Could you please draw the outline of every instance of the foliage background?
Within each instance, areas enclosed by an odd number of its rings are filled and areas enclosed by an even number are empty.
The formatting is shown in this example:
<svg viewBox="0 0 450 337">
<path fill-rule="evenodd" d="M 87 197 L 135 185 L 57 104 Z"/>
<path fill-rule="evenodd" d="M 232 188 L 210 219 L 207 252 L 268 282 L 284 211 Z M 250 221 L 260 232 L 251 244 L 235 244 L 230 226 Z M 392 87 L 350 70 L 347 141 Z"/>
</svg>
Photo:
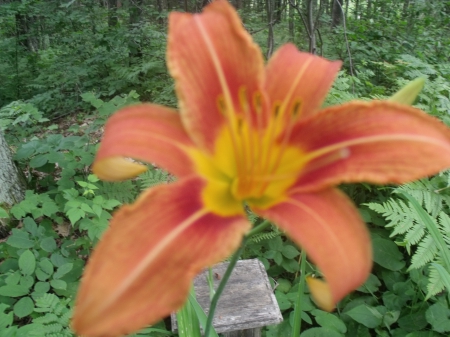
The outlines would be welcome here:
<svg viewBox="0 0 450 337">
<path fill-rule="evenodd" d="M 169 183 L 173 178 L 154 167 L 136 180 L 115 184 L 98 181 L 89 171 L 106 118 L 121 107 L 139 101 L 149 101 L 176 107 L 173 83 L 165 67 L 165 47 L 167 35 L 167 15 L 171 10 L 199 12 L 208 0 L 33 0 L 11 1 L 2 0 L 0 6 L 0 126 L 28 183 L 26 198 L 17 205 L 0 205 L 0 218 L 7 219 L 7 236 L 0 241 L 0 337 L 25 336 L 73 336 L 69 324 L 73 300 L 85 261 L 107 224 L 113 210 L 122 203 L 132 202 L 140 191 L 157 183 Z M 450 125 L 450 0 L 233 0 L 246 28 L 268 56 L 283 43 L 290 42 L 330 59 L 342 59 L 344 64 L 325 105 L 338 104 L 353 99 L 385 99 L 413 78 L 426 77 L 426 86 L 415 105 Z M 326 313 L 316 308 L 308 294 L 304 293 L 303 336 L 390 336 L 399 337 L 446 336 L 450 333 L 449 279 L 450 266 L 445 263 L 450 246 L 450 174 L 443 172 L 435 177 L 401 187 L 380 187 L 361 184 L 342 187 L 357 204 L 370 229 L 374 247 L 374 269 L 366 284 L 342 301 L 334 313 Z M 275 227 L 252 239 L 244 254 L 246 258 L 257 257 L 263 262 L 274 284 L 276 296 L 285 319 L 280 325 L 266 328 L 265 336 L 290 336 L 299 272 L 299 250 Z M 139 336 L 168 336 L 166 321 L 141 332 Z M 421 209 L 416 208 L 402 193 L 412 196 Z M 308 265 L 308 273 L 320 274 L 313 265 Z M 262 220 L 250 214 L 251 221 L 258 223 Z"/>
</svg>

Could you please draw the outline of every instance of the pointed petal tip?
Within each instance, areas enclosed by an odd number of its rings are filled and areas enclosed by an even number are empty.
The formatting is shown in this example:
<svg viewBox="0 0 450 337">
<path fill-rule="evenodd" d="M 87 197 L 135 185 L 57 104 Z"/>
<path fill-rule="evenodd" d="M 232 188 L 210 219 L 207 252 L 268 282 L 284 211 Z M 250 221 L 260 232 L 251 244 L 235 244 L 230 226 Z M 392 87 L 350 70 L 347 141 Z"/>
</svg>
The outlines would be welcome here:
<svg viewBox="0 0 450 337">
<path fill-rule="evenodd" d="M 92 168 L 93 173 L 97 175 L 101 179 L 107 181 L 115 182 L 124 180 L 132 178 L 137 176 L 143 173 L 147 170 L 147 166 L 133 162 L 121 157 L 110 157 L 99 160 L 95 162 Z"/>
<path fill-rule="evenodd" d="M 306 280 L 309 289 L 312 295 L 314 300 L 318 307 L 328 312 L 334 311 L 335 305 L 333 298 L 332 293 L 328 283 L 316 278 L 311 277 L 307 277 Z"/>
<path fill-rule="evenodd" d="M 388 100 L 392 102 L 400 103 L 401 104 L 412 105 L 417 97 L 423 89 L 425 82 L 425 78 L 417 78 L 406 85 L 391 97 Z"/>
</svg>

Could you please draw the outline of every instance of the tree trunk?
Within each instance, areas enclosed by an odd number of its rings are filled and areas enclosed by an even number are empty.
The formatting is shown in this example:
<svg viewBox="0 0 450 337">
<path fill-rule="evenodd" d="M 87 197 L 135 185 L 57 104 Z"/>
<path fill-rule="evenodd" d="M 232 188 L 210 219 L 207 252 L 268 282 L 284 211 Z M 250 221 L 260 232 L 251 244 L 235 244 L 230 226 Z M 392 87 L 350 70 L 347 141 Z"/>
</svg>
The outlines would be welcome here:
<svg viewBox="0 0 450 337">
<path fill-rule="evenodd" d="M 332 14 L 332 28 L 334 28 L 338 26 L 341 23 L 343 11 L 342 10 L 342 0 L 335 0 L 333 1 Z"/>
<path fill-rule="evenodd" d="M 268 23 L 269 27 L 267 45 L 267 52 L 266 56 L 268 60 L 271 56 L 274 50 L 274 32 L 273 28 L 274 22 L 274 12 L 275 0 L 266 0 L 266 7 Z"/>
<path fill-rule="evenodd" d="M 25 184 L 19 173 L 17 168 L 12 160 L 11 152 L 4 138 L 2 130 L 0 133 L 0 204 L 6 204 L 7 206 L 11 206 L 19 202 L 24 198 L 25 188 Z"/>
<path fill-rule="evenodd" d="M 289 1 L 289 8 L 288 6 L 289 12 L 289 40 L 294 43 L 295 41 L 295 31 L 294 12 L 295 0 L 290 0 L 292 1 L 287 0 Z"/>
</svg>

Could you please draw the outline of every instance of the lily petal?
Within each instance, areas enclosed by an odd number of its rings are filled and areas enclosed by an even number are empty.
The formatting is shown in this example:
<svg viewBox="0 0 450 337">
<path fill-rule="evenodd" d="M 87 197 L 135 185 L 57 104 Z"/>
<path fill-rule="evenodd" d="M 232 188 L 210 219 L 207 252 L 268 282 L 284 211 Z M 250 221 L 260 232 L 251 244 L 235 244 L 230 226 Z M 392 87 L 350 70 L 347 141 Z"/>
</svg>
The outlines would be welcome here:
<svg viewBox="0 0 450 337">
<path fill-rule="evenodd" d="M 353 290 L 359 287 L 367 278 L 370 272 L 372 264 L 372 252 L 370 238 L 366 227 L 360 217 L 358 212 L 351 202 L 343 193 L 336 189 L 328 189 L 316 193 L 291 195 L 284 202 L 265 210 L 254 209 L 257 213 L 274 221 L 281 229 L 285 230 L 290 238 L 305 250 L 310 258 L 319 268 L 323 274 L 327 283 L 309 282 L 310 289 L 318 305 L 326 310 L 331 311 L 336 303 Z"/>
<path fill-rule="evenodd" d="M 294 110 L 294 105 L 300 103 L 301 107 L 301 116 L 302 118 L 310 115 L 317 111 L 321 106 L 341 66 L 342 61 L 329 61 L 323 58 L 307 53 L 300 52 L 293 44 L 286 44 L 279 49 L 269 61 L 266 70 L 265 89 L 272 104 L 279 103 L 285 110 L 289 112 Z"/>
<path fill-rule="evenodd" d="M 292 188 L 291 193 L 318 190 L 344 182 L 368 182 L 380 184 L 393 183 L 403 183 L 436 173 L 450 166 L 450 130 L 438 120 L 418 110 L 408 106 L 386 101 L 375 101 L 371 102 L 354 102 L 324 110 L 306 120 L 298 122 L 292 133 L 291 143 L 296 144 L 306 153 L 306 164 L 300 177 Z"/>
<path fill-rule="evenodd" d="M 122 157 L 131 157 L 138 160 L 153 163 L 180 177 L 193 173 L 193 166 L 187 153 L 187 149 L 194 146 L 188 135 L 184 130 L 178 113 L 174 110 L 157 105 L 147 104 L 141 104 L 124 108 L 112 116 L 108 121 L 105 127 L 105 132 L 93 166 L 93 172 L 103 180 L 116 181 L 127 179 L 141 173 L 146 167 L 129 161 Z"/>
<path fill-rule="evenodd" d="M 218 131 L 226 121 L 232 122 L 238 114 L 255 122 L 258 105 L 253 100 L 261 100 L 261 91 L 259 87 L 264 73 L 264 63 L 259 47 L 253 42 L 251 37 L 245 30 L 235 10 L 227 1 L 215 1 L 207 6 L 202 14 L 171 13 L 169 17 L 169 32 L 167 58 L 168 67 L 171 74 L 175 79 L 178 98 L 183 121 L 189 134 L 200 147 L 212 151 Z"/>
<path fill-rule="evenodd" d="M 180 307 L 186 299 L 192 279 L 202 269 L 220 261 L 230 255 L 239 245 L 244 234 L 251 227 L 244 217 L 220 217 L 205 211 L 200 199 L 200 193 L 204 183 L 199 178 L 185 178 L 173 184 L 156 187 L 146 192 L 132 205 L 122 207 L 114 216 L 109 228 L 98 244 L 86 267 L 78 295 L 72 326 L 77 333 L 86 337 L 107 337 L 120 336 L 137 330 L 158 321 Z"/>
</svg>

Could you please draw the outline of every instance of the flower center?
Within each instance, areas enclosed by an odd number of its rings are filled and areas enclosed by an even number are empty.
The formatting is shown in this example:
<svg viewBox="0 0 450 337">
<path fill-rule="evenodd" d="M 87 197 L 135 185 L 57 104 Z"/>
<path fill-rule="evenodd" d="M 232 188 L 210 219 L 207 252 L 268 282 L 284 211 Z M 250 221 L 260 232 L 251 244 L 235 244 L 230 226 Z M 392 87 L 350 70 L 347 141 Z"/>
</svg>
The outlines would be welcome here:
<svg viewBox="0 0 450 337">
<path fill-rule="evenodd" d="M 239 95 L 241 111 L 237 113 L 231 110 L 222 98 L 218 98 L 218 107 L 225 117 L 227 121 L 220 131 L 216 140 L 212 154 L 206 154 L 197 150 L 193 151 L 192 155 L 199 174 L 205 178 L 207 183 L 202 195 L 205 205 L 214 213 L 225 216 L 243 213 L 242 203 L 259 208 L 266 208 L 284 200 L 286 190 L 293 184 L 300 173 L 306 162 L 304 153 L 298 148 L 288 144 L 291 129 L 301 104 L 294 104 L 294 111 L 286 112 L 283 107 L 278 104 L 274 104 L 264 126 L 261 120 L 252 120 L 250 114 L 251 107 L 257 113 L 262 113 L 257 98 L 252 99 L 252 106 L 248 102 L 245 90 L 241 90 Z"/>
</svg>

